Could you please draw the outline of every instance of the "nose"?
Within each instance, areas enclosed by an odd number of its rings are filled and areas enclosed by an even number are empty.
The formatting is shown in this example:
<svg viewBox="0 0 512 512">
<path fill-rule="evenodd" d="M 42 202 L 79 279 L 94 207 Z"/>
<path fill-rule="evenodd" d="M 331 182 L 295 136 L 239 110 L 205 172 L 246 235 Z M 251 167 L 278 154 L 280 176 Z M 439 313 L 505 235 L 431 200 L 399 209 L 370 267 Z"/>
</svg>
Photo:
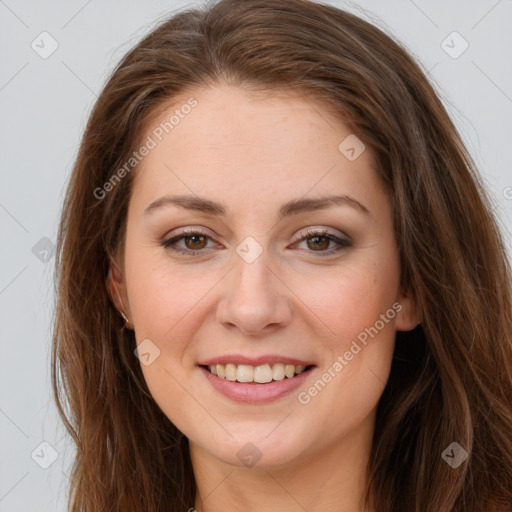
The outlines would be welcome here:
<svg viewBox="0 0 512 512">
<path fill-rule="evenodd" d="M 220 301 L 217 310 L 217 321 L 229 329 L 238 328 L 242 333 L 255 336 L 268 333 L 270 331 L 284 327 L 289 324 L 292 318 L 291 292 L 278 276 L 270 267 L 264 251 L 253 263 L 248 263 L 239 257 L 235 263 L 235 267 L 224 281 L 223 296 Z"/>
</svg>

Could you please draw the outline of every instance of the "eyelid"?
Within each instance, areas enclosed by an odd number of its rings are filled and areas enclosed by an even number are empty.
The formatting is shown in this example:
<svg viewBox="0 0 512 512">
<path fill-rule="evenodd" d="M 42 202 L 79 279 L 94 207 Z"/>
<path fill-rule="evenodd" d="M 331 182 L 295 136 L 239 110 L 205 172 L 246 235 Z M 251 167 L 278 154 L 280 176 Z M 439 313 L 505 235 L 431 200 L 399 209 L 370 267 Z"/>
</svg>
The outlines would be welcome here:
<svg viewBox="0 0 512 512">
<path fill-rule="evenodd" d="M 203 252 L 206 252 L 205 249 L 197 250 L 192 250 L 176 248 L 171 247 L 172 243 L 181 239 L 195 235 L 199 235 L 214 241 L 214 237 L 207 232 L 204 228 L 197 228 L 192 226 L 188 226 L 183 228 L 178 228 L 170 237 L 165 239 L 160 242 L 165 248 L 173 251 L 191 255 Z"/>
<path fill-rule="evenodd" d="M 308 227 L 300 233 L 292 244 L 293 245 L 315 237 L 326 238 L 337 243 L 337 247 L 322 251 L 305 251 L 313 254 L 317 253 L 319 257 L 332 255 L 336 254 L 353 245 L 352 239 L 343 233 L 339 236 L 329 231 L 329 229 L 324 227 Z M 198 228 L 190 226 L 176 230 L 172 236 L 160 242 L 165 248 L 174 252 L 180 253 L 191 256 L 207 252 L 206 248 L 194 250 L 192 249 L 180 249 L 171 245 L 184 238 L 196 235 L 202 236 L 215 242 L 214 237 L 209 234 L 204 228 Z"/>
<path fill-rule="evenodd" d="M 211 231 L 206 228 L 202 227 L 190 226 L 187 226 L 173 230 L 172 235 L 168 238 L 174 238 L 178 236 L 188 236 L 198 234 L 212 238 L 215 237 L 211 234 Z"/>
<path fill-rule="evenodd" d="M 322 236 L 331 237 L 339 239 L 348 243 L 352 241 L 349 236 L 338 230 L 337 230 L 340 234 L 336 234 L 330 231 L 331 228 L 324 227 L 318 226 L 309 227 L 300 232 L 296 239 L 295 243 L 298 241 L 302 241 L 308 238 L 318 236 Z"/>
</svg>

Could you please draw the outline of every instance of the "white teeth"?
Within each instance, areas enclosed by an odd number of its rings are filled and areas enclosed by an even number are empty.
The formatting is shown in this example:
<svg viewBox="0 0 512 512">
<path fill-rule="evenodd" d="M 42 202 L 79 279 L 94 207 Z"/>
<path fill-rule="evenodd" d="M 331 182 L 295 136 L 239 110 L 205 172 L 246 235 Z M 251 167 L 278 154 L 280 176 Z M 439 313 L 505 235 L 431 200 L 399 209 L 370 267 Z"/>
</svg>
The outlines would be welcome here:
<svg viewBox="0 0 512 512">
<path fill-rule="evenodd" d="M 230 363 L 225 366 L 225 378 L 230 381 L 234 381 L 236 380 L 237 366 L 233 364 Z"/>
<path fill-rule="evenodd" d="M 274 381 L 280 381 L 285 378 L 291 378 L 302 373 L 306 367 L 302 365 L 292 365 L 280 363 L 276 363 L 272 365 L 266 364 L 255 366 L 243 364 L 237 365 L 230 363 L 225 365 L 221 364 L 212 365 L 208 367 L 211 373 L 221 378 L 231 381 L 237 381 L 243 383 L 249 383 L 253 382 L 261 384 L 268 383 Z"/>
<path fill-rule="evenodd" d="M 239 382 L 252 382 L 255 371 L 252 366 L 248 365 L 238 365 L 237 367 L 236 376 L 236 380 Z"/>
<path fill-rule="evenodd" d="M 278 380 L 276 381 L 282 380 L 286 377 L 285 376 L 284 364 L 280 363 L 275 363 L 272 368 L 273 376 L 273 380 Z"/>
<path fill-rule="evenodd" d="M 295 369 L 294 365 L 285 365 L 284 372 L 285 370 L 285 375 L 287 378 L 291 378 L 293 377 L 295 373 Z"/>
<path fill-rule="evenodd" d="M 269 364 L 263 364 L 265 365 L 256 366 L 254 369 L 254 382 L 259 383 L 268 383 L 272 381 L 272 370 Z"/>
</svg>

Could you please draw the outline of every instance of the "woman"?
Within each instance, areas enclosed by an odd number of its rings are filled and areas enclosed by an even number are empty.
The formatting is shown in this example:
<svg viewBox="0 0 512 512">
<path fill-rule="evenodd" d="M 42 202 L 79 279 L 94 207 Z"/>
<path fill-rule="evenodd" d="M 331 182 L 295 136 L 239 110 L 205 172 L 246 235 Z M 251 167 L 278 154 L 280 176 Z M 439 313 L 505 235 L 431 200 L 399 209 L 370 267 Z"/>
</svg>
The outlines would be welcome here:
<svg viewBox="0 0 512 512">
<path fill-rule="evenodd" d="M 485 190 L 452 122 L 421 70 L 403 48 L 377 28 L 340 9 L 304 0 L 222 0 L 211 6 L 179 13 L 155 29 L 122 60 L 101 93 L 87 125 L 63 208 L 57 261 L 58 299 L 52 360 L 54 392 L 62 417 L 78 448 L 71 479 L 70 511 L 285 510 L 467 512 L 512 510 L 512 324 L 510 265 Z"/>
</svg>

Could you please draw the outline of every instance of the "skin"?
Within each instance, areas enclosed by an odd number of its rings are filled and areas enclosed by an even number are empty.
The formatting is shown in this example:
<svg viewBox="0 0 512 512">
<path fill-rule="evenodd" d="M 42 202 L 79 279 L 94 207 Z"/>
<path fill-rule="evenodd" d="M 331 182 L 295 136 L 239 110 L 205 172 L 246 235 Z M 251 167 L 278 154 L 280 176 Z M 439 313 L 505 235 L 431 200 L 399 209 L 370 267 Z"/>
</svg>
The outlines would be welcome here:
<svg viewBox="0 0 512 512">
<path fill-rule="evenodd" d="M 166 415 L 190 439 L 190 450 L 198 492 L 194 508 L 199 511 L 360 511 L 367 463 L 374 429 L 376 407 L 389 375 L 396 330 L 410 330 L 419 323 L 412 294 L 401 288 L 399 257 L 392 221 L 391 203 L 378 178 L 369 148 L 351 162 L 337 149 L 341 141 L 352 132 L 322 104 L 289 92 L 259 94 L 219 82 L 208 89 L 192 89 L 169 104 L 167 111 L 152 122 L 155 127 L 193 96 L 199 103 L 137 166 L 129 207 L 124 252 L 108 279 L 109 290 L 135 330 L 137 344 L 148 338 L 160 351 L 160 356 L 142 369 L 151 394 Z M 241 404 L 223 396 L 211 386 L 196 363 L 215 356 L 234 353 L 247 355 L 280 354 L 315 362 L 316 366 L 301 388 L 267 405 Z M 396 302 L 402 308 L 307 405 L 299 402 L 297 392 L 307 390 L 350 346 L 360 333 L 374 324 Z M 330 194 L 347 195 L 366 206 L 368 215 L 347 204 L 290 216 L 278 221 L 279 206 L 294 199 L 317 197 Z M 145 214 L 146 207 L 164 195 L 202 196 L 225 205 L 225 218 L 168 204 Z M 197 255 L 180 255 L 160 245 L 184 226 L 199 228 L 210 238 L 176 241 L 178 248 L 204 251 Z M 320 254 L 340 245 L 313 236 L 299 242 L 306 228 L 325 228 L 337 237 L 349 236 L 353 245 L 324 257 Z M 253 263 L 248 263 L 235 251 L 247 236 L 254 237 L 263 251 Z M 244 466 L 236 454 L 248 443 L 255 445 L 262 457 L 251 467 Z"/>
</svg>

